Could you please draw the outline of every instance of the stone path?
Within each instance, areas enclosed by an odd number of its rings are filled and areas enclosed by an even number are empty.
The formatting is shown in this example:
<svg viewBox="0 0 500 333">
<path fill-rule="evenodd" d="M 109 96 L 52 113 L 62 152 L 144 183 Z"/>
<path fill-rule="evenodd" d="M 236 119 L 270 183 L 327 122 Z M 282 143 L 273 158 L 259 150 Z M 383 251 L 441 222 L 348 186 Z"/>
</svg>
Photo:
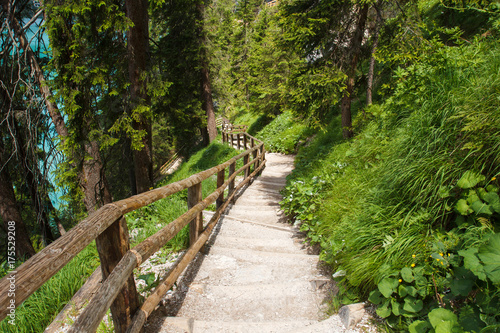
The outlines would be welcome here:
<svg viewBox="0 0 500 333">
<path fill-rule="evenodd" d="M 145 327 L 145 332 L 187 332 L 191 333 L 254 332 L 274 332 L 279 333 L 304 332 L 355 332 L 344 328 L 338 316 L 333 316 L 324 321 L 325 299 L 328 295 L 332 282 L 318 268 L 318 256 L 309 254 L 296 230 L 286 222 L 279 210 L 280 190 L 286 184 L 286 176 L 293 170 L 293 157 L 277 154 L 267 154 L 266 170 L 241 195 L 220 222 L 206 248 L 196 259 L 178 283 L 175 291 L 169 293 L 163 303 L 151 317 Z"/>
</svg>

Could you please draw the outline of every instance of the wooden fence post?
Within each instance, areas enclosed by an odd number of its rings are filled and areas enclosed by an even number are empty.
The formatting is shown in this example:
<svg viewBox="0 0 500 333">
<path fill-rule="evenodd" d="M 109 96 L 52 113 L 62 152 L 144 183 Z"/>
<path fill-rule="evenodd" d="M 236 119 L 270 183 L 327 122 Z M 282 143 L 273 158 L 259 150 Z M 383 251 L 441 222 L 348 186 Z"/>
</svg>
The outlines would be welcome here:
<svg viewBox="0 0 500 333">
<path fill-rule="evenodd" d="M 201 211 L 190 223 L 190 232 L 189 236 L 190 242 L 190 246 L 194 244 L 198 238 L 199 234 L 203 231 L 203 215 Z M 188 194 L 187 198 L 188 208 L 189 210 L 202 200 L 201 182 L 188 188 Z"/>
<path fill-rule="evenodd" d="M 264 145 L 262 145 L 260 155 L 259 153 L 260 157 L 260 163 L 264 163 L 265 157 L 265 150 Z M 265 166 L 264 167 L 265 169 Z"/>
<path fill-rule="evenodd" d="M 233 180 L 229 182 L 228 187 L 228 198 L 233 193 L 235 186 L 234 178 Z M 229 171 L 228 178 L 232 176 L 230 175 L 233 175 L 235 171 L 236 164 L 234 161 L 229 167 Z"/>
<path fill-rule="evenodd" d="M 254 161 L 257 157 L 258 151 L 256 150 L 255 149 L 252 153 L 253 159 Z M 252 136 L 251 141 L 251 148 L 254 148 L 255 146 L 254 138 Z M 258 167 L 258 162 L 255 162 L 253 165 L 253 170 L 255 171 Z"/>
<path fill-rule="evenodd" d="M 247 144 L 247 137 L 244 133 L 243 135 L 243 144 L 244 150 L 247 150 L 248 149 Z"/>
<path fill-rule="evenodd" d="M 130 249 L 129 240 L 129 236 L 125 218 L 121 217 L 96 238 L 96 244 L 100 259 L 103 279 L 106 279 L 125 254 Z M 125 333 L 131 322 L 132 317 L 139 306 L 138 296 L 133 275 L 131 274 L 124 286 L 115 299 L 111 306 L 111 311 L 115 332 L 120 333 Z"/>
<path fill-rule="evenodd" d="M 234 147 L 234 143 L 233 139 L 234 141 L 233 134 L 231 131 L 230 136 L 230 143 L 231 147 L 235 148 Z"/>
<path fill-rule="evenodd" d="M 245 168 L 244 173 L 244 179 L 246 179 L 250 174 L 250 166 L 249 166 Z M 243 164 L 246 165 L 249 161 L 249 154 L 248 154 L 243 157 Z"/>
<path fill-rule="evenodd" d="M 237 148 L 239 151 L 241 147 L 240 144 L 240 133 L 235 134 L 237 135 Z"/>
<path fill-rule="evenodd" d="M 217 173 L 217 188 L 221 187 L 224 183 L 225 179 L 225 168 Z M 220 196 L 216 199 L 216 209 L 217 209 L 222 206 L 224 199 L 224 192 L 222 192 Z"/>
</svg>

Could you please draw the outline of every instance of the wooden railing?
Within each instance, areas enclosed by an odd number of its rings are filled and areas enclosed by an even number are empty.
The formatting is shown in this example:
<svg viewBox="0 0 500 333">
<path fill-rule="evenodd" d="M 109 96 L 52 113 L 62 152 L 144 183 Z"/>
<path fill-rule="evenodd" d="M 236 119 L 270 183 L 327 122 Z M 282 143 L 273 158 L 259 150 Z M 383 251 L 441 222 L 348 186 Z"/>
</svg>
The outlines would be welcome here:
<svg viewBox="0 0 500 333">
<path fill-rule="evenodd" d="M 246 133 L 237 133 L 236 145 L 233 139 L 227 140 L 235 134 L 223 130 L 223 141 L 245 151 L 222 164 L 191 176 L 183 180 L 122 200 L 105 205 L 20 266 L 15 273 L 15 302 L 16 308 L 95 239 L 101 262 L 101 270 L 105 279 L 87 305 L 75 320 L 68 332 L 95 332 L 107 310 L 111 309 L 116 332 L 139 332 L 148 317 L 164 295 L 173 285 L 179 276 L 206 242 L 224 210 L 234 198 L 235 194 L 265 167 L 265 155 L 264 144 Z M 130 250 L 128 232 L 124 217 L 125 214 L 167 197 L 184 189 L 188 190 L 188 211 Z M 139 266 L 168 242 L 187 224 L 190 224 L 190 247 L 176 264 L 163 278 L 152 294 L 139 306 L 133 275 L 133 269 Z M 4 319 L 9 312 L 11 280 L 6 276 L 0 280 L 0 320 Z M 217 189 L 205 198 L 202 199 L 201 182 L 217 173 Z M 203 210 L 216 201 L 216 211 L 204 229 L 202 215 Z M 244 178 L 235 187 L 235 177 L 244 172 Z M 243 166 L 236 171 L 236 162 L 243 158 Z M 228 187 L 227 198 L 223 193 Z M 229 172 L 226 179 L 226 168 Z"/>
<path fill-rule="evenodd" d="M 221 129 L 222 133 L 241 133 L 246 132 L 249 126 L 245 125 L 233 125 L 228 119 L 224 118 L 218 118 L 217 117 L 216 122 L 217 127 Z"/>
</svg>

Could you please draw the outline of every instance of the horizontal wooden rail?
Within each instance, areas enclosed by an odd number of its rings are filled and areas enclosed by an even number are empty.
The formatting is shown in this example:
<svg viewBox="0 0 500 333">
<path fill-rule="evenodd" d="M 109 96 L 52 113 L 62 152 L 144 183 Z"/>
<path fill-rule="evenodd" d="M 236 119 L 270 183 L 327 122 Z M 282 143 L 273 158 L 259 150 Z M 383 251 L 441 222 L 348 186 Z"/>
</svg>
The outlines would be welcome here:
<svg viewBox="0 0 500 333">
<path fill-rule="evenodd" d="M 167 197 L 182 190 L 197 187 L 203 181 L 217 173 L 217 189 L 204 199 L 194 204 L 188 211 L 134 248 L 125 252 L 117 264 L 109 269 L 110 273 L 88 305 L 72 326 L 70 332 L 94 332 L 105 313 L 131 275 L 133 270 L 163 246 L 198 215 L 210 204 L 217 202 L 217 214 L 219 217 L 234 196 L 237 190 L 250 181 L 265 165 L 264 146 L 262 142 L 248 135 L 250 148 L 222 164 L 196 174 L 180 181 L 103 206 L 54 242 L 29 259 L 16 270 L 16 296 L 15 303 L 17 307 L 88 245 L 102 234 L 125 214 Z M 213 220 L 202 233 L 194 236 L 191 246 L 193 250 L 186 258 L 193 257 L 205 241 L 213 227 Z M 10 281 L 7 276 L 0 280 L 0 304 L 9 304 L 9 293 Z M 234 178 L 241 172 L 245 172 L 245 179 L 234 189 Z M 164 278 L 168 285 L 177 279 L 180 267 L 177 271 L 172 271 L 173 276 Z M 139 312 L 149 317 L 151 305 L 143 306 Z M 234 165 L 241 158 L 246 164 L 234 173 Z M 0 308 L 0 320 L 4 319 L 8 312 L 7 305 Z M 144 304 L 153 304 L 162 289 L 157 289 L 152 300 Z M 224 182 L 224 171 L 228 167 L 230 175 Z M 228 198 L 224 201 L 224 191 L 229 188 Z M 254 170 L 251 174 L 249 170 L 253 164 Z M 121 327 L 122 333 L 127 327 Z"/>
</svg>

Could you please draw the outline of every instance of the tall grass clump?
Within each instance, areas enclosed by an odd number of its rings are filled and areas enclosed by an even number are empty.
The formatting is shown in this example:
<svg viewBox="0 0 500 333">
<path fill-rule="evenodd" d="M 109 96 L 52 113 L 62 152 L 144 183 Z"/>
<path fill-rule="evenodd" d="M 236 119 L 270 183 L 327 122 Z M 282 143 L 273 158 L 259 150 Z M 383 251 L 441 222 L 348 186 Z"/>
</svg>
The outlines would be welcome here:
<svg viewBox="0 0 500 333">
<path fill-rule="evenodd" d="M 94 242 L 81 252 L 64 267 L 46 283 L 34 293 L 20 306 L 16 310 L 15 325 L 8 324 L 8 318 L 3 320 L 0 324 L 0 332 L 25 333 L 43 332 L 46 328 L 72 297 L 75 292 L 82 286 L 95 269 L 99 266 L 99 262 Z"/>
<path fill-rule="evenodd" d="M 312 130 L 305 124 L 295 119 L 291 112 L 284 112 L 276 117 L 256 134 L 257 138 L 265 142 L 266 150 L 273 152 L 284 153 L 284 154 L 295 153 L 299 145 L 304 143 L 307 137 L 312 134 Z"/>
<path fill-rule="evenodd" d="M 379 306 L 377 313 L 387 320 L 390 329 L 398 331 L 426 332 L 434 327 L 436 316 L 444 315 L 449 326 L 475 331 L 500 324 L 500 317 L 488 309 L 498 305 L 500 277 L 492 272 L 500 270 L 500 263 L 488 261 L 489 256 L 500 252 L 500 238 L 497 233 L 500 220 L 500 204 L 498 192 L 500 165 L 500 47 L 495 40 L 482 39 L 468 45 L 440 47 L 417 63 L 395 71 L 394 92 L 384 103 L 366 108 L 366 118 L 357 117 L 364 125 L 352 141 L 344 142 L 329 134 L 317 135 L 313 142 L 297 154 L 297 169 L 284 192 L 283 209 L 298 220 L 303 230 L 309 232 L 310 241 L 321 246 L 323 258 L 341 278 L 341 285 L 356 293 L 358 299 L 370 296 L 370 300 Z M 436 311 L 440 307 L 449 312 Z"/>
</svg>

